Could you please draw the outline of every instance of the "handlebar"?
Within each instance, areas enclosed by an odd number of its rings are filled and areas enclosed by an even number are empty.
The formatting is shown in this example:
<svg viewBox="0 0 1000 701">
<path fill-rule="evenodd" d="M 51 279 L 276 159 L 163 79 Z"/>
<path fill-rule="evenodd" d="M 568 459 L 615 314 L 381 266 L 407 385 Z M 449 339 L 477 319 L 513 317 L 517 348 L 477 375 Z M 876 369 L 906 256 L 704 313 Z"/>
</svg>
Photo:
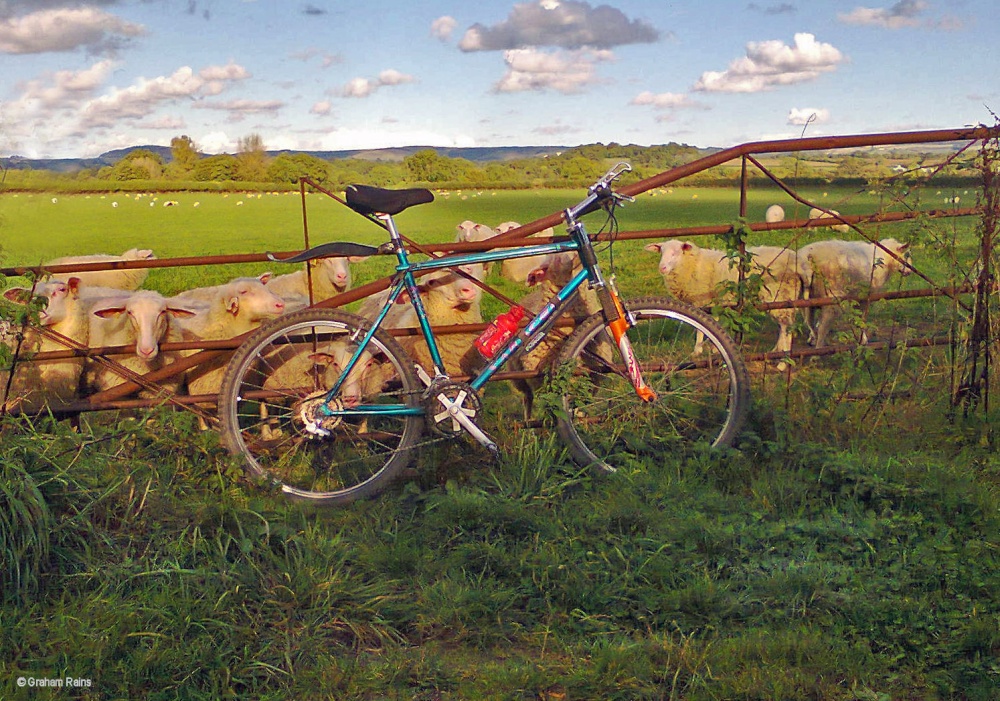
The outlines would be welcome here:
<svg viewBox="0 0 1000 701">
<path fill-rule="evenodd" d="M 634 202 L 634 198 L 614 192 L 611 188 L 611 184 L 625 173 L 632 170 L 630 164 L 620 161 L 592 185 L 588 189 L 588 195 L 578 204 L 566 210 L 567 223 L 573 222 L 579 217 L 586 215 L 604 206 L 610 199 L 613 206 L 624 201 Z"/>
</svg>

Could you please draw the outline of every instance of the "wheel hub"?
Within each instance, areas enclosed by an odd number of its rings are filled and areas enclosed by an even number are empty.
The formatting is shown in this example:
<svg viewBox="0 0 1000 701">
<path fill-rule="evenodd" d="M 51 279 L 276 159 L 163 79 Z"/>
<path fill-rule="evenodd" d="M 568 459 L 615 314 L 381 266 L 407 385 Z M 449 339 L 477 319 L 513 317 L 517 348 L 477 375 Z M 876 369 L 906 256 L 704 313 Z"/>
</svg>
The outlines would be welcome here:
<svg viewBox="0 0 1000 701">
<path fill-rule="evenodd" d="M 334 429 L 342 423 L 344 417 L 337 415 L 329 416 L 324 414 L 320 409 L 325 407 L 333 411 L 341 411 L 345 407 L 340 399 L 336 398 L 329 402 L 325 401 L 326 390 L 321 390 L 302 399 L 296 404 L 294 414 L 296 421 L 310 437 L 328 437 Z"/>
</svg>

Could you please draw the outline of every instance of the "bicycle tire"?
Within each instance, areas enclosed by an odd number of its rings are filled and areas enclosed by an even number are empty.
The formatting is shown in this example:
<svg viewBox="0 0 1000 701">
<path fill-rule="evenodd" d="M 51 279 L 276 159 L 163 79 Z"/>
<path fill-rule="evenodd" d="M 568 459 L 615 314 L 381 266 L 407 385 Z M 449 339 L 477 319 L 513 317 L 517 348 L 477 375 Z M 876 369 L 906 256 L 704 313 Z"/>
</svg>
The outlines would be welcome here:
<svg viewBox="0 0 1000 701">
<path fill-rule="evenodd" d="M 237 350 L 228 365 L 220 392 L 219 408 L 223 444 L 232 454 L 244 456 L 246 471 L 275 485 L 288 497 L 323 504 L 341 504 L 379 494 L 409 464 L 423 429 L 423 416 L 370 414 L 361 419 L 331 419 L 328 436 L 320 437 L 306 430 L 302 415 L 305 400 L 332 386 L 341 365 L 354 352 L 354 342 L 371 328 L 369 320 L 340 310 L 308 309 L 279 317 L 257 329 Z M 386 330 L 378 330 L 370 342 L 364 368 L 356 367 L 334 401 L 341 401 L 344 406 L 385 403 L 419 406 L 420 386 L 410 358 Z"/>
<path fill-rule="evenodd" d="M 750 402 L 750 386 L 747 368 L 733 340 L 711 316 L 687 304 L 664 298 L 643 298 L 625 303 L 637 322 L 627 333 L 647 384 L 656 392 L 656 399 L 648 404 L 639 398 L 629 379 L 600 312 L 588 318 L 568 338 L 555 361 L 556 394 L 561 395 L 561 411 L 557 411 L 557 429 L 578 465 L 609 473 L 631 462 L 645 462 L 701 440 L 718 447 L 731 445 L 745 421 Z M 704 334 L 706 354 L 694 355 L 698 333 Z"/>
</svg>

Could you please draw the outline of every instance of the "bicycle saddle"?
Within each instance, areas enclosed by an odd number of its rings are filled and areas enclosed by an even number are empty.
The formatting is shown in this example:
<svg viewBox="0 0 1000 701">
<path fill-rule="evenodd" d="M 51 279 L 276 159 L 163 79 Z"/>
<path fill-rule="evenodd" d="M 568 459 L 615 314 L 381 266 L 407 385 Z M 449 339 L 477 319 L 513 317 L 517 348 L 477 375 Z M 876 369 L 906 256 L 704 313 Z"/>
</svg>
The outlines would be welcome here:
<svg viewBox="0 0 1000 701">
<path fill-rule="evenodd" d="M 376 214 L 395 215 L 412 206 L 432 202 L 434 198 L 433 193 L 426 189 L 416 188 L 393 190 L 358 184 L 354 184 L 346 187 L 346 201 L 348 206 L 355 211 L 363 215 Z"/>
</svg>

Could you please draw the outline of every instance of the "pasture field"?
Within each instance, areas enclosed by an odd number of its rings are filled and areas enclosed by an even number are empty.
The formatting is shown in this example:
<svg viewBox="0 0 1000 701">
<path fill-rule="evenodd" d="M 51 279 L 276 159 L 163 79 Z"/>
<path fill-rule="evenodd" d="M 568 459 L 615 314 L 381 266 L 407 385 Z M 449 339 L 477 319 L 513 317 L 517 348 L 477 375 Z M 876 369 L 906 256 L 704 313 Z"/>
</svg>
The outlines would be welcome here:
<svg viewBox="0 0 1000 701">
<path fill-rule="evenodd" d="M 948 396 L 962 365 L 956 349 L 853 350 L 775 370 L 772 364 L 752 363 L 755 409 L 737 449 L 664 455 L 644 468 L 600 478 L 577 470 L 551 431 L 520 428 L 515 401 L 487 402 L 488 426 L 505 449 L 498 464 L 464 441 L 422 454 L 415 476 L 377 498 L 333 510 L 305 509 L 244 480 L 240 466 L 188 414 L 154 410 L 139 415 L 85 414 L 78 424 L 0 416 L 0 697 L 4 699 L 502 699 L 635 699 L 775 701 L 993 701 L 1000 689 L 1000 466 L 986 403 L 952 412 Z M 0 194 L 0 266 L 34 264 L 56 256 L 149 247 L 161 258 L 302 248 L 302 203 L 296 195 L 60 196 Z M 451 192 L 399 216 L 400 227 L 420 242 L 451 241 L 458 221 L 530 221 L 574 203 L 581 191 L 486 192 Z M 737 191 L 686 187 L 646 194 L 618 214 L 623 230 L 732 223 L 738 212 Z M 938 285 L 961 282 L 975 256 L 975 220 L 886 225 L 879 234 L 913 241 L 914 264 Z M 967 331 L 967 315 L 946 298 L 875 304 L 870 320 L 845 310 L 838 342 L 867 327 L 875 340 Z M 308 196 L 311 243 L 339 240 L 381 243 L 384 231 L 321 195 Z M 641 250 L 645 241 L 622 241 L 613 248 L 619 283 L 626 296 L 663 292 L 654 254 Z M 168 292 L 276 267 L 257 265 L 154 270 L 146 285 Z M 845 214 L 873 211 L 880 196 L 832 189 L 805 194 Z M 783 203 L 791 219 L 807 215 L 774 189 L 751 189 L 750 220 L 759 221 L 769 203 Z M 756 318 L 743 338 L 746 352 L 770 349 L 776 327 Z M 18 678 L 90 679 L 90 687 L 70 690 L 20 687 Z M 388 259 L 354 265 L 356 285 L 385 275 Z M 942 208 L 946 196 L 976 197 L 963 192 L 927 195 L 922 206 Z M 784 243 L 795 234 L 776 231 L 748 243 Z M 796 244 L 836 235 L 820 229 L 794 239 Z M 521 293 L 494 275 L 488 279 L 513 297 Z M 913 274 L 896 285 L 925 287 Z"/>
</svg>

